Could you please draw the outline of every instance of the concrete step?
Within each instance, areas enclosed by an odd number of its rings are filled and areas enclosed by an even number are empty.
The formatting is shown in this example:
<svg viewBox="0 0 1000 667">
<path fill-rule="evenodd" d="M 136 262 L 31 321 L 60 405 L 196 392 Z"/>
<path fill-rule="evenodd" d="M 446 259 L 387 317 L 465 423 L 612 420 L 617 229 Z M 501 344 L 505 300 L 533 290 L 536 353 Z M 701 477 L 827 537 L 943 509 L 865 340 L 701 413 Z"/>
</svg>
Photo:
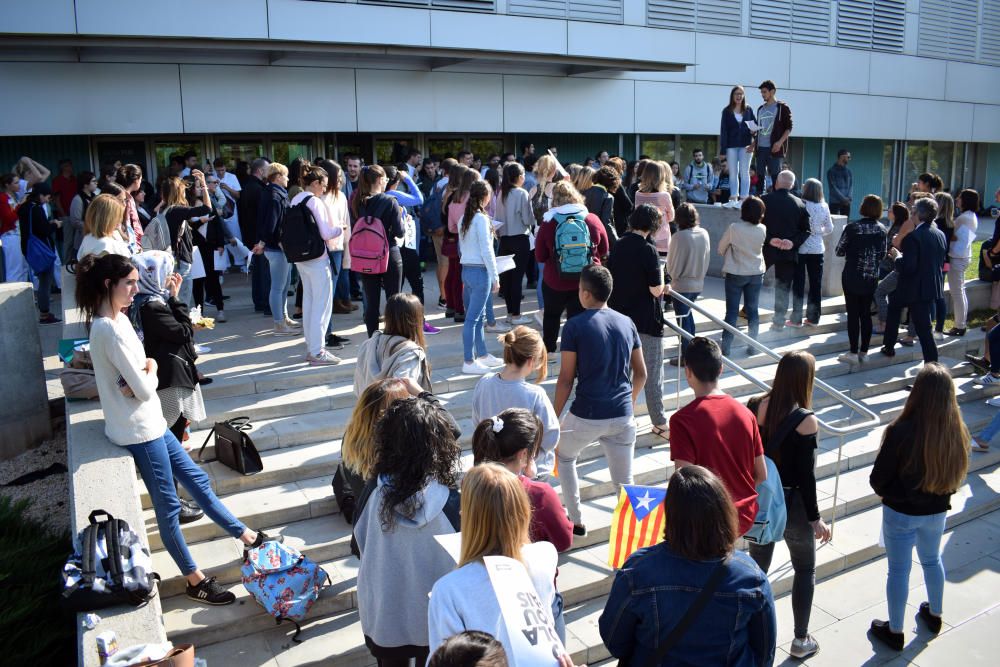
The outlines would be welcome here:
<svg viewBox="0 0 1000 667">
<path fill-rule="evenodd" d="M 588 619 L 598 616 L 611 582 L 612 572 L 606 564 L 607 545 L 599 543 L 561 555 L 558 585 L 570 609 L 568 643 L 576 663 L 607 658 L 600 654 L 600 642 L 584 630 L 592 625 Z M 272 625 L 273 621 L 254 604 L 240 584 L 229 587 L 239 597 L 236 605 L 218 608 L 202 608 L 181 596 L 165 599 L 163 603 L 164 620 L 170 639 L 175 642 L 192 642 L 200 646 L 257 633 Z M 826 578 L 879 556 L 883 550 L 877 546 L 881 520 L 881 507 L 876 505 L 838 521 L 833 542 L 817 548 L 817 579 Z M 994 463 L 969 475 L 965 484 L 953 498 L 948 520 L 949 529 L 1000 507 L 1000 496 L 993 491 L 1000 483 L 1000 465 Z M 353 558 L 328 561 L 325 565 L 335 584 L 324 590 L 310 614 L 316 618 L 353 609 L 356 605 L 355 585 L 357 569 Z M 354 660 L 367 660 L 359 655 L 364 649 L 363 639 L 354 614 L 353 631 L 341 625 L 342 632 L 331 633 L 340 640 L 333 645 L 327 643 L 329 635 L 321 630 L 322 620 L 312 624 L 305 634 L 307 642 L 321 643 L 328 659 L 339 665 Z M 777 543 L 770 577 L 776 597 L 790 591 L 792 575 L 787 550 L 783 543 Z M 348 619 L 352 614 L 339 614 L 337 618 Z"/>
</svg>

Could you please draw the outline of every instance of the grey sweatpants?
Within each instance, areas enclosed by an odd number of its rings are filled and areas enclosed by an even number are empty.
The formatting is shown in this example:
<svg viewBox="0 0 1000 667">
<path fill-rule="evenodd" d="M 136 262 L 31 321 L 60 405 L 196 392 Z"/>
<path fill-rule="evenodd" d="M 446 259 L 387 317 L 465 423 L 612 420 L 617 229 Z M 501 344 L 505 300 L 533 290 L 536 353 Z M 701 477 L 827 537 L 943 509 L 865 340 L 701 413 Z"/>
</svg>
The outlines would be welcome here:
<svg viewBox="0 0 1000 667">
<path fill-rule="evenodd" d="M 567 412 L 561 423 L 560 440 L 557 448 L 558 472 L 564 502 L 570 520 L 575 524 L 581 524 L 580 499 L 576 463 L 581 452 L 591 443 L 600 442 L 604 450 L 616 496 L 622 484 L 633 484 L 632 466 L 636 434 L 635 420 L 632 415 L 603 420 L 591 420 L 581 418 Z"/>
</svg>

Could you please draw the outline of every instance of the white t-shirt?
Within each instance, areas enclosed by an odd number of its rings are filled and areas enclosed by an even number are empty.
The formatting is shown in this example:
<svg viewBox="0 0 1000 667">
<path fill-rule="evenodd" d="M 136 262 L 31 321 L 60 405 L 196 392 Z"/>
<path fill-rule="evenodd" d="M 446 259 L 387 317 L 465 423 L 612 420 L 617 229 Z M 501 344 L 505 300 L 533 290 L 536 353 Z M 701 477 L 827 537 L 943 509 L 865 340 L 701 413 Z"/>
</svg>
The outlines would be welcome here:
<svg viewBox="0 0 1000 667">
<path fill-rule="evenodd" d="M 233 173 L 227 171 L 224 176 L 218 178 L 220 181 L 237 192 L 241 192 L 241 187 L 239 181 Z M 231 196 L 229 192 L 224 189 L 220 185 L 219 189 L 227 199 L 233 202 L 233 215 L 229 218 L 224 219 L 228 222 L 231 221 L 238 223 L 238 210 L 237 201 Z"/>
<path fill-rule="evenodd" d="M 477 630 L 489 633 L 500 641 L 510 657 L 512 651 L 499 605 L 487 571 L 482 562 L 469 563 L 439 579 L 432 588 L 428 613 L 429 646 L 431 655 L 449 636 L 468 630 Z M 558 556 L 554 546 L 548 542 L 537 542 L 523 546 L 521 551 L 522 559 L 541 602 L 547 608 L 551 609 L 555 599 L 555 580 Z"/>
</svg>

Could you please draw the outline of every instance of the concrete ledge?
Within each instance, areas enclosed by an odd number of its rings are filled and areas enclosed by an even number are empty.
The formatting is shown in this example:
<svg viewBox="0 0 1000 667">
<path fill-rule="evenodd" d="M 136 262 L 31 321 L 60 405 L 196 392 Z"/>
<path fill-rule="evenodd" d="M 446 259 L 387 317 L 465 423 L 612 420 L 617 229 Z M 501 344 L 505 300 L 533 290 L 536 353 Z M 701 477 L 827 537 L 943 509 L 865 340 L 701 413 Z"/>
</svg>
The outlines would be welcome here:
<svg viewBox="0 0 1000 667">
<path fill-rule="evenodd" d="M 149 544 L 140 503 L 140 486 L 132 458 L 128 451 L 111 443 L 105 435 L 103 413 L 97 400 L 66 403 L 67 441 L 67 464 L 69 471 L 69 497 L 72 514 L 71 523 L 74 539 L 87 524 L 90 511 L 103 508 L 117 518 L 125 520 L 145 544 Z M 163 625 L 160 594 L 138 610 L 124 605 L 97 611 L 103 621 L 92 631 L 83 626 L 83 614 L 77 614 L 78 642 L 78 664 L 82 667 L 96 667 L 100 665 L 96 645 L 96 635 L 109 630 L 116 632 L 119 647 L 124 648 L 136 644 L 166 642 L 166 633 Z M 86 337 L 87 333 L 73 299 L 75 276 L 63 271 L 63 338 Z"/>
<path fill-rule="evenodd" d="M 0 368 L 3 368 L 5 381 L 0 386 L 0 460 L 6 460 L 36 446 L 52 435 L 46 383 L 38 327 L 38 317 L 31 283 L 1 283 L 0 288 L 0 319 L 3 323 L 3 335 L 0 339 Z"/>
</svg>

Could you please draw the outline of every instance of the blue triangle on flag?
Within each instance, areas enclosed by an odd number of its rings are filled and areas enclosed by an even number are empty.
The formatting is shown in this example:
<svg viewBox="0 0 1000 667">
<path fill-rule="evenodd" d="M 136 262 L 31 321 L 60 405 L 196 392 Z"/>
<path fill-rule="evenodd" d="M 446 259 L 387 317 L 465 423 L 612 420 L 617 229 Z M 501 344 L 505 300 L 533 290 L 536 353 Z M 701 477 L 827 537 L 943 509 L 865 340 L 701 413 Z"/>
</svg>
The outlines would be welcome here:
<svg viewBox="0 0 1000 667">
<path fill-rule="evenodd" d="M 647 486 L 625 485 L 623 487 L 631 505 L 637 521 L 643 520 L 664 501 L 667 489 Z"/>
</svg>

